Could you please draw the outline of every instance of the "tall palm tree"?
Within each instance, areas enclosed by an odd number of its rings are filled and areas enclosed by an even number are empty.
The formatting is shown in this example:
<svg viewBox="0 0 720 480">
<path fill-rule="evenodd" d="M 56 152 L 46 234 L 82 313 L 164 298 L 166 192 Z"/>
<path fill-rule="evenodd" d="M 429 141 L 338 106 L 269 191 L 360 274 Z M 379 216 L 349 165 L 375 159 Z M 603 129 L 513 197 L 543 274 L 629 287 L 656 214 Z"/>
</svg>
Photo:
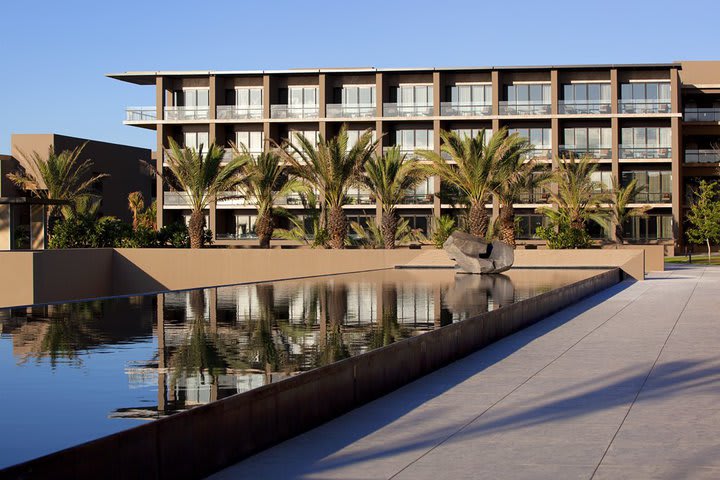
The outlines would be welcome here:
<svg viewBox="0 0 720 480">
<path fill-rule="evenodd" d="M 384 248 L 391 249 L 395 248 L 395 242 L 399 219 L 397 212 L 396 205 L 401 203 L 408 190 L 414 187 L 424 178 L 425 174 L 417 161 L 400 152 L 399 147 L 395 146 L 382 155 L 374 155 L 365 165 L 365 174 L 362 181 L 374 194 L 382 209 L 381 229 L 384 242 Z"/>
<path fill-rule="evenodd" d="M 237 146 L 233 144 L 232 147 L 236 158 L 243 159 L 241 170 L 243 180 L 242 187 L 243 193 L 257 206 L 257 217 L 255 225 L 255 230 L 258 236 L 261 248 L 269 248 L 274 229 L 274 204 L 277 198 L 285 196 L 301 188 L 301 183 L 289 175 L 289 168 L 283 161 L 280 155 L 273 151 L 264 152 L 256 156 L 251 155 L 244 145 Z"/>
<path fill-rule="evenodd" d="M 166 164 L 174 179 L 165 179 L 171 188 L 177 188 L 185 193 L 192 210 L 188 228 L 191 248 L 202 248 L 203 242 L 204 216 L 203 212 L 219 195 L 236 190 L 243 180 L 239 172 L 246 160 L 244 157 L 235 157 L 226 164 L 222 165 L 224 149 L 215 145 L 210 145 L 206 153 L 201 145 L 199 151 L 193 148 L 181 147 L 170 137 L 170 150 L 168 154 Z"/>
<path fill-rule="evenodd" d="M 520 202 L 522 193 L 531 191 L 547 180 L 551 174 L 548 170 L 539 170 L 534 159 L 527 159 L 527 155 L 534 147 L 525 139 L 517 134 L 507 135 L 507 130 L 503 129 L 494 134 L 500 137 L 504 137 L 503 145 L 495 151 L 494 163 L 496 172 L 492 184 L 492 189 L 499 201 L 500 213 L 498 220 L 498 227 L 500 239 L 511 246 L 516 247 L 516 232 L 514 208 L 514 204 Z"/>
<path fill-rule="evenodd" d="M 138 229 L 140 216 L 144 208 L 144 199 L 141 191 L 136 191 L 132 192 L 128 195 L 128 207 L 132 214 L 133 218 L 132 224 L 134 231 Z"/>
<path fill-rule="evenodd" d="M 441 131 L 440 135 L 442 140 L 441 152 L 447 156 L 448 160 L 441 154 L 425 150 L 416 153 L 432 163 L 427 168 L 429 173 L 436 175 L 459 191 L 461 197 L 468 207 L 467 218 L 469 233 L 476 236 L 484 238 L 488 230 L 489 218 L 485 206 L 491 192 L 491 183 L 493 172 L 493 161 L 496 151 L 501 147 L 502 139 L 499 135 L 493 135 L 486 144 L 484 132 L 475 137 L 462 137 L 453 132 Z"/>
<path fill-rule="evenodd" d="M 592 179 L 592 175 L 597 169 L 597 164 L 591 157 L 584 157 L 577 159 L 573 156 L 557 160 L 558 167 L 548 178 L 545 183 L 553 183 L 558 191 L 549 191 L 549 199 L 554 208 L 550 206 L 544 206 L 537 209 L 537 211 L 546 215 L 557 225 L 566 225 L 573 229 L 584 231 L 587 222 L 591 220 L 603 225 L 607 217 L 602 208 L 603 204 L 609 201 L 608 195 L 599 192 L 601 186 Z"/>
<path fill-rule="evenodd" d="M 343 125 L 337 136 L 327 139 L 320 136 L 317 147 L 303 135 L 297 134 L 298 147 L 289 142 L 288 150 L 282 150 L 284 159 L 292 166 L 295 175 L 317 190 L 322 200 L 322 209 L 327 211 L 330 239 L 329 243 L 332 248 L 340 249 L 344 248 L 348 229 L 348 223 L 343 208 L 347 201 L 347 193 L 350 187 L 358 183 L 366 162 L 370 159 L 378 141 L 373 141 L 371 130 L 366 131 L 350 149 L 348 142 L 347 125 Z"/>
<path fill-rule="evenodd" d="M 106 174 L 92 174 L 93 161 L 89 159 L 80 162 L 80 157 L 86 144 L 86 142 L 72 150 L 65 150 L 58 154 L 50 147 L 46 158 L 35 152 L 29 155 L 20 152 L 27 166 L 20 171 L 7 174 L 7 178 L 13 182 L 20 189 L 29 191 L 38 198 L 53 200 L 67 201 L 70 205 L 74 205 L 79 197 L 95 196 L 91 193 L 92 186 L 101 179 L 110 176 Z M 48 222 L 58 216 L 60 210 L 57 205 L 49 205 L 47 212 Z"/>
<path fill-rule="evenodd" d="M 620 245 L 624 243 L 624 226 L 629 219 L 635 217 L 641 217 L 645 216 L 646 212 L 652 208 L 649 204 L 635 208 L 628 208 L 628 204 L 633 202 L 636 195 L 643 192 L 647 187 L 643 185 L 638 187 L 637 179 L 634 179 L 624 187 L 613 177 L 612 197 L 610 202 L 609 219 L 615 230 L 615 242 Z"/>
</svg>

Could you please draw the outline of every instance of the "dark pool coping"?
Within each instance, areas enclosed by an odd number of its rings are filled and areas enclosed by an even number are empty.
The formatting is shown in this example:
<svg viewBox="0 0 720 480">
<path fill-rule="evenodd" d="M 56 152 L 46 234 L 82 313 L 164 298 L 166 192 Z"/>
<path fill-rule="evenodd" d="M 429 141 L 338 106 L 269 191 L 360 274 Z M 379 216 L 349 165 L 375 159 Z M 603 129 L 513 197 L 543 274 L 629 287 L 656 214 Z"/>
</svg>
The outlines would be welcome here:
<svg viewBox="0 0 720 480">
<path fill-rule="evenodd" d="M 596 275 L 495 310 L 325 366 L 267 385 L 149 423 L 91 441 L 0 470 L 0 479 L 31 479 L 42 478 L 65 479 L 125 478 L 187 479 L 204 477 L 265 449 L 320 425 L 534 323 L 585 298 L 620 282 L 624 276 L 619 268 L 612 268 Z"/>
</svg>

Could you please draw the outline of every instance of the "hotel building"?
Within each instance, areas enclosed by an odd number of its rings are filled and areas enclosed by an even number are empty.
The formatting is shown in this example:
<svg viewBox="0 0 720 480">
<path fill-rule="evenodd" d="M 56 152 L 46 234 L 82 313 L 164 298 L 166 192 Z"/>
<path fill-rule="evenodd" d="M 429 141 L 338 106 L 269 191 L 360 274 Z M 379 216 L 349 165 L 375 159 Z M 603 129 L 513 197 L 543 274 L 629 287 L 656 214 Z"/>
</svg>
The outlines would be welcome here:
<svg viewBox="0 0 720 480">
<path fill-rule="evenodd" d="M 226 147 L 231 156 L 230 142 L 243 143 L 253 154 L 264 150 L 269 140 L 294 142 L 298 132 L 312 139 L 334 136 L 346 122 L 352 140 L 368 128 L 374 131 L 383 149 L 395 145 L 410 154 L 416 149 L 440 149 L 440 130 L 452 130 L 464 135 L 475 135 L 482 130 L 493 132 L 505 127 L 528 138 L 539 161 L 552 164 L 558 157 L 590 155 L 600 164 L 595 179 L 605 188 L 611 188 L 613 177 L 624 184 L 635 178 L 647 189 L 636 197 L 634 205 L 652 205 L 646 217 L 632 219 L 625 232 L 630 242 L 666 244 L 668 252 L 683 250 L 683 217 L 699 177 L 717 176 L 718 159 L 713 147 L 720 137 L 720 62 L 679 62 L 658 64 L 507 67 L 378 69 L 374 68 L 306 69 L 274 71 L 191 71 L 131 72 L 107 75 L 132 84 L 155 86 L 157 102 L 154 106 L 126 108 L 125 124 L 157 131 L 157 159 L 164 158 L 169 137 L 190 148 L 213 143 Z M 207 223 L 219 245 L 253 243 L 254 206 L 239 198 L 212 203 L 207 214 Z M 440 179 L 431 177 L 409 192 L 399 211 L 412 227 L 428 231 L 433 217 L 458 211 L 442 201 Z M 534 209 L 548 201 L 540 190 L 528 193 L 516 209 L 520 224 L 520 243 L 537 243 L 533 232 L 544 220 Z M 190 214 L 183 194 L 170 191 L 157 179 L 158 224 L 181 221 Z M 380 214 L 369 190 L 352 189 L 347 213 L 350 220 L 366 221 Z M 301 216 L 303 207 L 298 197 L 282 198 L 282 205 Z M 598 225 L 591 232 L 597 239 L 605 235 Z M 487 209 L 497 215 L 497 204 L 487 204 Z"/>
</svg>

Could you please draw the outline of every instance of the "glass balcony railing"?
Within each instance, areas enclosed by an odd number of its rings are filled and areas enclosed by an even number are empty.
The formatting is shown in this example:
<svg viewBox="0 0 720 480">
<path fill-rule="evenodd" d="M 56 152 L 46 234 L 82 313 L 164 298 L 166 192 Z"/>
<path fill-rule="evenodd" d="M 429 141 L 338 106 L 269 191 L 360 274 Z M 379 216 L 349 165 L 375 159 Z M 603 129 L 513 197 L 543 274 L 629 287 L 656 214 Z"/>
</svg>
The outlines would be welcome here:
<svg viewBox="0 0 720 480">
<path fill-rule="evenodd" d="M 501 101 L 499 107 L 499 113 L 502 115 L 549 115 L 551 112 L 551 106 L 549 103 L 529 102 L 515 102 Z"/>
<path fill-rule="evenodd" d="M 619 101 L 619 113 L 639 114 L 660 113 L 671 113 L 671 104 L 669 101 L 649 100 L 627 99 Z"/>
<path fill-rule="evenodd" d="M 552 159 L 552 149 L 548 147 L 549 148 L 536 148 L 528 152 L 525 156 L 528 159 L 544 160 L 548 160 Z"/>
<path fill-rule="evenodd" d="M 231 161 L 234 157 L 235 155 L 232 149 L 233 148 L 225 148 L 225 151 L 223 157 L 223 162 L 227 162 Z M 262 150 L 252 150 L 253 149 L 249 150 L 249 152 L 252 156 L 256 157 L 262 153 Z"/>
<path fill-rule="evenodd" d="M 190 204 L 189 197 L 187 193 L 183 192 L 169 191 L 165 191 L 163 194 L 163 202 L 164 206 L 189 206 Z"/>
<path fill-rule="evenodd" d="M 377 113 L 377 109 L 376 105 L 370 104 L 327 104 L 326 109 L 326 116 L 329 118 L 362 118 L 375 117 Z"/>
<path fill-rule="evenodd" d="M 349 193 L 346 198 L 348 205 L 375 205 L 375 199 L 372 194 L 368 193 Z"/>
<path fill-rule="evenodd" d="M 669 159 L 672 155 L 672 150 L 668 147 L 637 147 L 620 145 L 620 159 Z"/>
<path fill-rule="evenodd" d="M 152 107 L 130 107 L 126 108 L 126 121 L 157 121 L 157 110 L 154 106 Z"/>
<path fill-rule="evenodd" d="M 611 113 L 611 104 L 608 100 L 604 102 L 600 101 L 580 101 L 577 100 L 573 101 L 559 101 L 558 104 L 559 114 L 607 114 Z"/>
<path fill-rule="evenodd" d="M 383 103 L 383 116 L 388 117 L 424 117 L 433 115 L 433 105 L 429 104 L 411 104 L 389 103 Z"/>
<path fill-rule="evenodd" d="M 263 106 L 245 106 L 223 105 L 217 107 L 217 119 L 222 120 L 232 120 L 255 119 L 262 119 L 263 115 Z"/>
<path fill-rule="evenodd" d="M 303 205 L 302 201 L 302 197 L 298 194 L 288 194 L 288 195 L 276 198 L 275 204 L 280 205 L 295 206 L 299 206 Z"/>
<path fill-rule="evenodd" d="M 247 233 L 220 233 L 216 234 L 216 240 L 254 240 L 258 238 L 257 234 L 254 232 L 249 232 Z"/>
<path fill-rule="evenodd" d="M 720 152 L 713 149 L 685 149 L 685 163 L 704 163 L 715 164 L 720 163 Z"/>
<path fill-rule="evenodd" d="M 459 102 L 441 102 L 441 116 L 487 116 L 492 114 L 492 105 L 490 104 L 467 103 Z"/>
<path fill-rule="evenodd" d="M 164 108 L 165 120 L 205 120 L 209 119 L 210 110 L 209 106 L 170 106 Z"/>
<path fill-rule="evenodd" d="M 294 105 L 278 104 L 276 105 L 271 105 L 271 118 L 275 119 L 316 118 L 319 116 L 319 105 Z"/>
<path fill-rule="evenodd" d="M 689 107 L 684 109 L 684 120 L 687 122 L 720 122 L 720 108 L 691 108 Z"/>
<path fill-rule="evenodd" d="M 434 194 L 430 193 L 423 194 L 417 193 L 419 194 L 408 194 L 402 199 L 401 204 L 408 205 L 420 205 L 433 204 L 434 200 Z"/>
<path fill-rule="evenodd" d="M 518 198 L 518 203 L 525 204 L 538 204 L 547 203 L 550 195 L 546 192 L 541 190 L 536 190 L 534 191 L 525 191 L 520 194 Z"/>
<path fill-rule="evenodd" d="M 672 196 L 671 192 L 641 192 L 634 196 L 631 203 L 672 203 Z"/>
<path fill-rule="evenodd" d="M 561 145 L 559 149 L 560 156 L 568 157 L 572 156 L 578 158 L 587 156 L 596 159 L 608 159 L 612 158 L 612 153 L 611 148 L 580 147 L 576 146 Z"/>
</svg>

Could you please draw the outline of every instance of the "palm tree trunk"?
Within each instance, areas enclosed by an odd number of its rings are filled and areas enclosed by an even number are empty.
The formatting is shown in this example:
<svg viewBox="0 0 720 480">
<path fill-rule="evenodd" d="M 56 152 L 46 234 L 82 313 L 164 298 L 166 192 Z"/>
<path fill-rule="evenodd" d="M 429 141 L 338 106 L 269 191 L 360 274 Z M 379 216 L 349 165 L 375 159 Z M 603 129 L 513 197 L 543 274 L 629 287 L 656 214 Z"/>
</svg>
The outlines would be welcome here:
<svg viewBox="0 0 720 480">
<path fill-rule="evenodd" d="M 616 244 L 621 246 L 624 242 L 624 230 L 622 225 L 620 224 L 616 224 L 615 226 L 615 230 Z"/>
<path fill-rule="evenodd" d="M 203 244 L 204 215 L 202 210 L 193 210 L 191 214 L 188 229 L 190 240 L 190 247 L 195 249 L 202 248 Z"/>
<path fill-rule="evenodd" d="M 261 213 L 256 220 L 255 229 L 258 236 L 260 248 L 269 248 L 274 229 L 272 215 L 269 213 Z"/>
<path fill-rule="evenodd" d="M 346 216 L 341 206 L 335 206 L 330 209 L 328 223 L 328 228 L 330 236 L 330 246 L 334 249 L 343 249 L 345 246 L 345 242 L 347 235 L 347 228 L 348 228 Z"/>
<path fill-rule="evenodd" d="M 382 230 L 383 236 L 384 248 L 389 249 L 395 249 L 395 241 L 398 224 L 398 218 L 396 212 L 388 212 L 383 215 L 382 222 Z"/>
<path fill-rule="evenodd" d="M 470 203 L 468 214 L 468 229 L 470 234 L 479 237 L 484 238 L 487 233 L 489 222 L 489 218 L 483 202 Z"/>
<path fill-rule="evenodd" d="M 514 248 L 516 247 L 516 241 L 515 222 L 514 209 L 512 205 L 505 205 L 501 207 L 499 220 L 500 230 L 500 238 L 501 240 Z"/>
</svg>

